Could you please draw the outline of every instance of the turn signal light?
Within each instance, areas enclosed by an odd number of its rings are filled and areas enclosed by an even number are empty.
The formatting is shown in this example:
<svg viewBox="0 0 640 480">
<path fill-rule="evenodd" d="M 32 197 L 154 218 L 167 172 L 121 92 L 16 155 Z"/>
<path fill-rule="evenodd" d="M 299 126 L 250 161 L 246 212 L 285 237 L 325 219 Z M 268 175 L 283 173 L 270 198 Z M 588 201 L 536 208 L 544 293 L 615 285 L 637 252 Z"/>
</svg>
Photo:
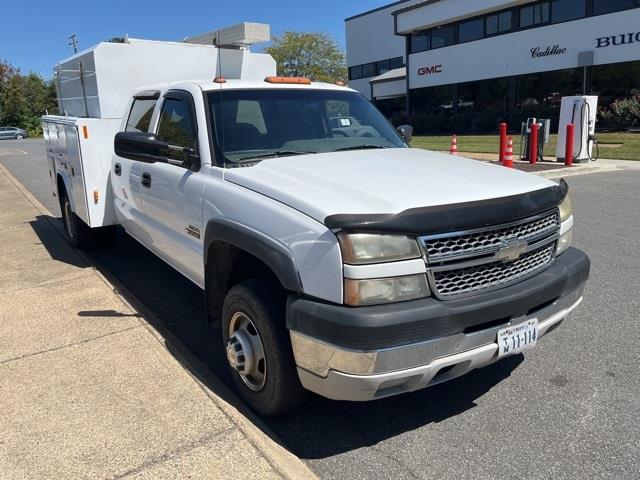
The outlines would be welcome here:
<svg viewBox="0 0 640 480">
<path fill-rule="evenodd" d="M 290 84 L 309 85 L 311 84 L 311 80 L 307 78 L 299 77 L 293 77 L 271 76 L 267 76 L 264 81 L 268 83 L 279 84 Z"/>
<path fill-rule="evenodd" d="M 99 192 L 98 190 L 94 190 L 93 192 L 93 196 L 94 204 L 98 204 L 99 200 Z"/>
<path fill-rule="evenodd" d="M 219 77 L 215 77 L 213 80 L 214 83 L 220 83 L 218 84 L 226 83 L 226 79 L 224 77 L 218 76 Z"/>
</svg>

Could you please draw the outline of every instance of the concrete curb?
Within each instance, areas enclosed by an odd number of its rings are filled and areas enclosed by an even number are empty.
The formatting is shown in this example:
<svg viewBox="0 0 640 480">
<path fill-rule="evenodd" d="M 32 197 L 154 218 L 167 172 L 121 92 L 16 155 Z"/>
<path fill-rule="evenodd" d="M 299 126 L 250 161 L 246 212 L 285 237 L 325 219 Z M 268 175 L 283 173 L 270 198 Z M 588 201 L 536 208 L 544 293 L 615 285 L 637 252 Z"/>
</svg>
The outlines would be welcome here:
<svg viewBox="0 0 640 480">
<path fill-rule="evenodd" d="M 140 314 L 139 318 L 145 327 L 162 346 L 179 362 L 186 373 L 196 382 L 209 398 L 242 433 L 278 474 L 289 480 L 308 479 L 318 478 L 302 460 L 287 450 L 277 438 L 275 434 L 268 429 L 257 415 L 248 409 L 235 394 L 202 363 L 190 351 L 173 333 L 166 329 L 152 312 L 148 309 L 123 285 L 108 274 L 102 266 L 80 251 L 74 251 L 87 262 L 98 276 L 117 296 L 131 310 Z M 63 235 L 62 226 L 54 218 L 53 214 L 25 187 L 11 173 L 4 165 L 0 164 L 0 170 L 37 210 L 43 214 L 59 233 Z"/>
</svg>

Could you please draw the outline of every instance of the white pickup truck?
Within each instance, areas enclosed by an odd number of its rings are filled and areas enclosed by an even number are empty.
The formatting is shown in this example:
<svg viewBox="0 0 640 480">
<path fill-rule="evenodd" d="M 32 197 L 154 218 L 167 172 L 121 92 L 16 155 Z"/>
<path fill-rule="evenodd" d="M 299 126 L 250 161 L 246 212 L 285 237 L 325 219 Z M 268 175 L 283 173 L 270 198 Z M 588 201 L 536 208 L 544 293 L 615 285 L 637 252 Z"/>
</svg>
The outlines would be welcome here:
<svg viewBox="0 0 640 480">
<path fill-rule="evenodd" d="M 262 78 L 222 78 L 224 67 L 206 80 L 165 82 L 133 88 L 118 118 L 67 115 L 43 118 L 54 195 L 59 198 L 69 239 L 78 248 L 106 238 L 115 224 L 207 292 L 208 323 L 222 329 L 225 352 L 238 392 L 253 409 L 264 415 L 282 414 L 300 403 L 308 390 L 336 400 L 367 401 L 421 389 L 453 378 L 534 346 L 541 337 L 559 325 L 581 302 L 590 267 L 588 256 L 571 245 L 573 217 L 565 181 L 557 184 L 534 175 L 440 153 L 409 148 L 410 128 L 395 129 L 362 95 L 346 87 L 301 79 L 276 77 L 273 62 L 260 56 Z M 96 46 L 94 70 L 99 73 L 99 50 L 132 47 L 128 44 Z M 91 110 L 91 102 L 85 98 L 75 108 Z M 256 55 L 240 48 L 243 56 Z"/>
</svg>

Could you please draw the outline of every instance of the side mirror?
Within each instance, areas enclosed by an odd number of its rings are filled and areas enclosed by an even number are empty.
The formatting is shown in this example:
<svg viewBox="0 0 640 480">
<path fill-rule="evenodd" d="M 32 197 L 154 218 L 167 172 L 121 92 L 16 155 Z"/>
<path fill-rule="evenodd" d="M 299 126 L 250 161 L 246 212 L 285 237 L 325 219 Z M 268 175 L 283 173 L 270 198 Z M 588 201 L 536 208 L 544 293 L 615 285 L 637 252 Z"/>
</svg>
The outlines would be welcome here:
<svg viewBox="0 0 640 480">
<path fill-rule="evenodd" d="M 116 134 L 114 141 L 114 151 L 117 156 L 147 163 L 161 162 L 183 167 L 195 171 L 199 170 L 200 166 L 200 158 L 194 148 L 174 146 L 158 138 L 155 134 L 142 132 L 120 132 Z"/>
<path fill-rule="evenodd" d="M 397 127 L 397 130 L 407 143 L 410 143 L 412 139 L 414 128 L 410 125 L 401 125 Z"/>
<path fill-rule="evenodd" d="M 155 134 L 140 132 L 120 132 L 116 134 L 114 141 L 114 150 L 115 154 L 121 157 L 129 159 L 148 163 L 159 162 L 167 162 L 169 146 L 166 142 L 159 140 Z"/>
</svg>

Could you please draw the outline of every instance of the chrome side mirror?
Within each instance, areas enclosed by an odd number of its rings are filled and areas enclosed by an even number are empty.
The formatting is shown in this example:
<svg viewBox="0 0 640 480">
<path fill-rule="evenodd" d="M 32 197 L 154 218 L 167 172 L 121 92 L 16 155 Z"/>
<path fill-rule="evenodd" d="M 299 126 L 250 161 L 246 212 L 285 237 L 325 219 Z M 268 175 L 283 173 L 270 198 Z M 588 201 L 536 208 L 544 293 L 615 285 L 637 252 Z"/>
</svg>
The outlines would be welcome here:
<svg viewBox="0 0 640 480">
<path fill-rule="evenodd" d="M 397 127 L 398 131 L 405 141 L 405 142 L 410 143 L 412 139 L 414 128 L 410 125 L 401 125 Z"/>
</svg>

